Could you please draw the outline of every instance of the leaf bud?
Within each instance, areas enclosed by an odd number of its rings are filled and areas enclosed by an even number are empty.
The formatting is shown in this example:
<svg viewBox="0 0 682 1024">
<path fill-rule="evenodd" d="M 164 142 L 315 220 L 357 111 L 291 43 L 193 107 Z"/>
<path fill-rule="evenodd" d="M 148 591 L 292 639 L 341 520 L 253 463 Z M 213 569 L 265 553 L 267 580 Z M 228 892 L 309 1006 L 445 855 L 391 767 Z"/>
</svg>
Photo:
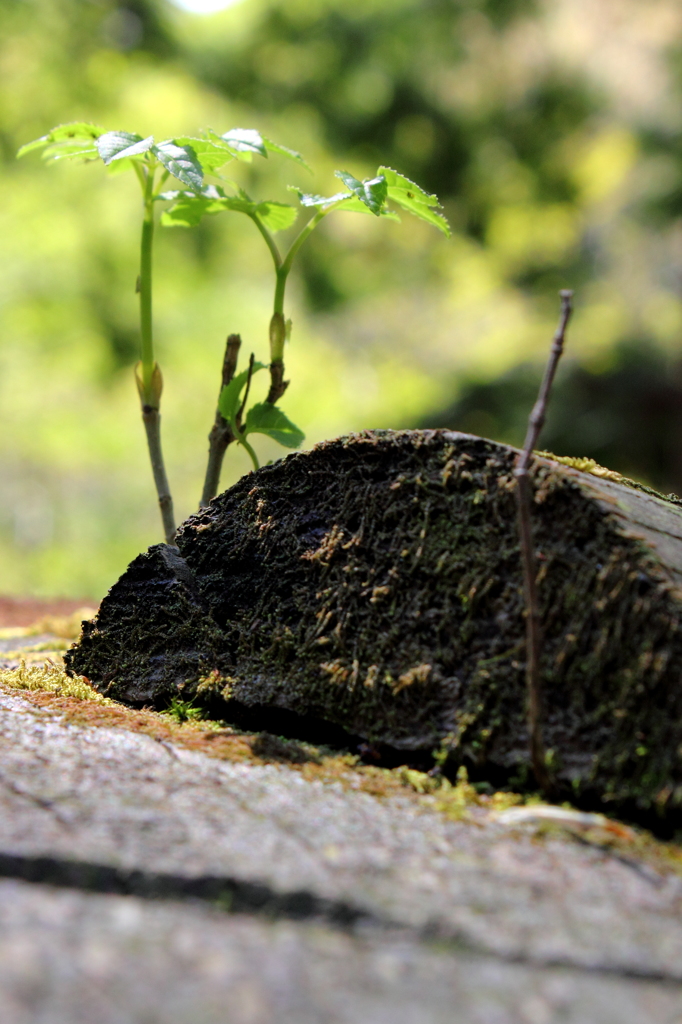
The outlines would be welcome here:
<svg viewBox="0 0 682 1024">
<path fill-rule="evenodd" d="M 158 363 L 154 362 L 150 373 L 148 367 L 144 367 L 141 361 L 135 365 L 135 378 L 141 403 L 144 411 L 148 408 L 158 410 L 163 388 L 163 379 Z"/>
<path fill-rule="evenodd" d="M 283 315 L 276 311 L 271 318 L 269 330 L 271 362 L 282 362 L 284 354 L 284 346 L 287 334 L 285 321 Z"/>
</svg>

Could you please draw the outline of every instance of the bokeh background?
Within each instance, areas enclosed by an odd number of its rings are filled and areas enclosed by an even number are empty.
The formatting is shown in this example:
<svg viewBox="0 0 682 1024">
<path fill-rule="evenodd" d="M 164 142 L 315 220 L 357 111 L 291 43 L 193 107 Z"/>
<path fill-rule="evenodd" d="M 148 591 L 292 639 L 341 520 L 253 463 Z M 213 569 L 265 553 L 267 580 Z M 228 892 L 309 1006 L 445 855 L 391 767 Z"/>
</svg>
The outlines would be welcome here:
<svg viewBox="0 0 682 1024">
<path fill-rule="evenodd" d="M 251 192 L 287 202 L 287 183 L 329 194 L 337 166 L 364 177 L 386 162 L 439 194 L 453 229 L 452 240 L 405 216 L 400 225 L 351 214 L 329 218 L 303 252 L 290 287 L 289 311 L 295 326 L 286 364 L 292 383 L 282 405 L 307 434 L 306 444 L 365 427 L 451 426 L 520 444 L 557 314 L 559 287 L 575 288 L 577 309 L 544 444 L 559 454 L 586 456 L 666 490 L 682 491 L 682 6 L 675 0 L 259 0 L 240 0 L 224 8 L 215 0 L 64 0 L 0 0 L 0 592 L 100 598 L 134 555 L 161 537 L 131 368 L 137 357 L 136 294 L 140 202 L 135 180 L 107 175 L 100 164 L 46 166 L 36 153 L 17 162 L 16 148 L 60 122 L 81 119 L 164 138 L 206 128 L 252 127 L 305 153 L 315 175 L 273 157 L 234 170 Z M 265 360 L 272 285 L 269 256 L 248 218 L 231 214 L 207 219 L 197 230 L 160 229 L 156 251 L 155 316 L 158 357 L 164 371 L 163 440 L 178 514 L 182 518 L 197 507 L 226 333 L 240 331 L 246 350 Z M 225 486 L 249 469 L 245 454 L 231 449 L 224 473 Z M 259 444 L 263 459 L 282 453 Z"/>
</svg>

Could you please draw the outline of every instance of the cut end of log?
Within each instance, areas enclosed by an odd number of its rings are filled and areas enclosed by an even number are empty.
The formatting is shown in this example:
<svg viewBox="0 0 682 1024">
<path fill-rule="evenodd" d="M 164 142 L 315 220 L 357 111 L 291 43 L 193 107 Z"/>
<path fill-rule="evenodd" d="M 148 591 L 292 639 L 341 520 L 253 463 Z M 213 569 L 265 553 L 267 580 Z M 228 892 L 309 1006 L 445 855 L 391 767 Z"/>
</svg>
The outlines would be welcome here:
<svg viewBox="0 0 682 1024">
<path fill-rule="evenodd" d="M 85 675 L 106 694 L 134 704 L 167 704 L 174 695 L 198 700 L 226 719 L 244 709 L 267 717 L 268 729 L 292 713 L 337 727 L 368 742 L 408 753 L 441 751 L 453 768 L 464 763 L 476 776 L 521 787 L 530 781 L 526 717 L 524 604 L 514 491 L 515 449 L 473 436 L 446 431 L 372 431 L 328 442 L 252 473 L 184 523 L 177 536 L 179 556 L 161 544 L 138 557 L 108 595 L 80 643 L 67 656 L 69 671 Z M 536 456 L 532 462 L 533 530 L 543 637 L 541 668 L 546 709 L 544 741 L 559 790 L 580 802 L 682 813 L 682 509 L 664 498 Z"/>
</svg>

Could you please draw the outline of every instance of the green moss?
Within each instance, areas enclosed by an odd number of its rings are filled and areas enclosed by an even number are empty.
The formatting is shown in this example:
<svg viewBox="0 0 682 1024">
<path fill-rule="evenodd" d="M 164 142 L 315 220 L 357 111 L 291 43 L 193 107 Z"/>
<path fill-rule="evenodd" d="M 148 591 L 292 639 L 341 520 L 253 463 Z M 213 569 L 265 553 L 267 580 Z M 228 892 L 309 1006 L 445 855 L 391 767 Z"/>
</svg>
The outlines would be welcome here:
<svg viewBox="0 0 682 1024">
<path fill-rule="evenodd" d="M 104 697 L 82 677 L 68 676 L 62 666 L 50 663 L 27 665 L 23 659 L 17 669 L 0 669 L 0 684 L 11 689 L 30 691 L 45 692 L 61 697 L 69 697 L 109 705 L 113 702 Z"/>
</svg>

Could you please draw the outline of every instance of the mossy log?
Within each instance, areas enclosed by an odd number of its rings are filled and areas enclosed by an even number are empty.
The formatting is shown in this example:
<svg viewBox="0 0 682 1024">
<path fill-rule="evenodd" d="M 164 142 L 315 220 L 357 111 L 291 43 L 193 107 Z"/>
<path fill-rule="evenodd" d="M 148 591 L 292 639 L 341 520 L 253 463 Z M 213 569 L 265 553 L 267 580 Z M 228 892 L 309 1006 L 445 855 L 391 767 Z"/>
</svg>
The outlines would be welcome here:
<svg viewBox="0 0 682 1024">
<path fill-rule="evenodd" d="M 328 442 L 252 473 L 187 520 L 177 536 L 178 550 L 159 544 L 134 560 L 103 602 L 98 616 L 66 658 L 69 672 L 83 674 L 108 695 L 133 704 L 166 704 L 174 696 L 198 700 L 229 721 L 244 707 L 272 719 L 291 712 L 341 727 L 350 735 L 412 755 L 441 748 L 453 766 L 464 762 L 481 778 L 519 780 L 528 775 L 522 578 L 513 479 L 515 449 L 470 435 L 443 431 L 375 431 Z M 575 799 L 682 814 L 682 509 L 676 502 L 536 456 L 533 462 L 533 524 L 543 629 L 542 675 L 546 702 L 545 741 L 559 786 Z"/>
</svg>

